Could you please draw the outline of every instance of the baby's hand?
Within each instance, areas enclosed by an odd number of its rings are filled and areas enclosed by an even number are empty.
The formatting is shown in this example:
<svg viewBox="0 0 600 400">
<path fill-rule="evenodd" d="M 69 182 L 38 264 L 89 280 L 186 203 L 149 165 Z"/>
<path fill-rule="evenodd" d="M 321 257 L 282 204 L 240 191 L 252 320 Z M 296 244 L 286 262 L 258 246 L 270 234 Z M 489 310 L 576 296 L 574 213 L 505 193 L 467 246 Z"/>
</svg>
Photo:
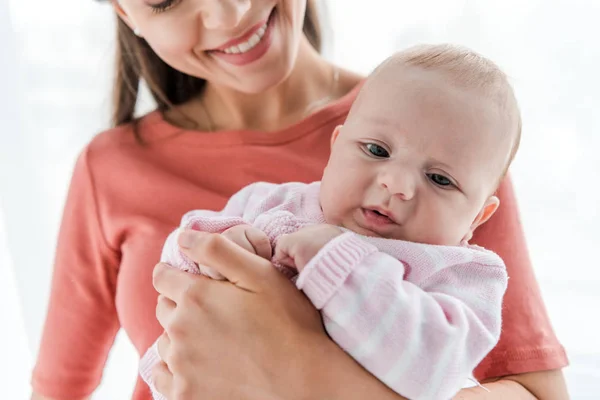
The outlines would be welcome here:
<svg viewBox="0 0 600 400">
<path fill-rule="evenodd" d="M 302 271 L 309 262 L 319 251 L 324 246 L 331 240 L 343 233 L 341 229 L 332 225 L 325 224 L 308 226 L 300 229 L 295 233 L 283 235 L 278 239 L 273 260 L 285 266 Z"/>
<path fill-rule="evenodd" d="M 221 234 L 248 251 L 266 259 L 270 261 L 272 257 L 272 248 L 269 239 L 265 233 L 249 225 L 237 225 L 226 230 Z"/>
</svg>

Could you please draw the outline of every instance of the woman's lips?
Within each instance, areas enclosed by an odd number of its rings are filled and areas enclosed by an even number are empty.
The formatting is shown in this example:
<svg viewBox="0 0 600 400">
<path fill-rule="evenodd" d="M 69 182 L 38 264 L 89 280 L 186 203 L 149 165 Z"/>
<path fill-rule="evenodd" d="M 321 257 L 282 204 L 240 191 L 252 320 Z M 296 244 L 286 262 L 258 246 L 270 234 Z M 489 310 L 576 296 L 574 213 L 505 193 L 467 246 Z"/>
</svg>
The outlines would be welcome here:
<svg viewBox="0 0 600 400">
<path fill-rule="evenodd" d="M 216 57 L 230 64 L 237 66 L 241 66 L 249 64 L 261 58 L 271 48 L 273 28 L 276 22 L 276 12 L 274 8 L 267 21 L 266 24 L 255 26 L 246 34 L 239 38 L 229 42 L 219 48 L 219 50 L 209 50 L 208 52 L 211 56 Z"/>
<path fill-rule="evenodd" d="M 256 24 L 244 34 L 237 38 L 233 39 L 222 45 L 216 48 L 208 51 L 224 51 L 231 47 L 236 46 L 249 41 L 253 35 L 257 33 L 261 28 L 266 27 L 269 18 Z"/>
</svg>

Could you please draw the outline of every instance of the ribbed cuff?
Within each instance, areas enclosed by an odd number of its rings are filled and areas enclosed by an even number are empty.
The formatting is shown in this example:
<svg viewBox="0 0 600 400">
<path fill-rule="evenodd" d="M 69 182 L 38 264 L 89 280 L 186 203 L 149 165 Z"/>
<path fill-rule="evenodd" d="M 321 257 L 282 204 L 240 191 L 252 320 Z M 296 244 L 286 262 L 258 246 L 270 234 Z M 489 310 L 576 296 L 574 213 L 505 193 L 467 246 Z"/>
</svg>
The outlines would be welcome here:
<svg viewBox="0 0 600 400">
<path fill-rule="evenodd" d="M 139 370 L 140 375 L 145 382 L 150 387 L 152 394 L 154 400 L 167 400 L 161 394 L 157 392 L 154 386 L 154 383 L 151 376 L 152 370 L 158 363 L 162 362 L 159 355 L 157 347 L 158 341 L 150 347 L 141 360 Z"/>
<path fill-rule="evenodd" d="M 367 256 L 378 251 L 376 247 L 362 240 L 355 234 L 351 232 L 346 232 L 327 243 L 307 265 L 299 275 L 296 286 L 305 293 L 317 309 L 322 309 L 329 300 L 343 284 L 354 268 Z"/>
</svg>

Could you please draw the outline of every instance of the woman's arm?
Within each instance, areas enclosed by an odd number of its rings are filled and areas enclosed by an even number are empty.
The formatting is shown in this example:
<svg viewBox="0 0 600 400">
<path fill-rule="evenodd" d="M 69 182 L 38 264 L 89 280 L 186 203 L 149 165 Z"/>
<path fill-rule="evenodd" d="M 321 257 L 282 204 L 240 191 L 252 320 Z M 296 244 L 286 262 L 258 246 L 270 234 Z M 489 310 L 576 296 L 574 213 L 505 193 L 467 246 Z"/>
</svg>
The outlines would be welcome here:
<svg viewBox="0 0 600 400">
<path fill-rule="evenodd" d="M 503 383 L 513 382 L 518 384 L 539 399 L 548 400 L 569 400 L 569 395 L 563 373 L 561 369 L 541 371 L 520 374 L 505 377 L 498 381 L 498 383 L 505 382 Z"/>
<path fill-rule="evenodd" d="M 351 363 L 347 354 L 341 353 L 334 345 L 331 351 L 322 355 L 328 362 L 319 364 L 320 368 L 314 371 L 315 378 L 313 382 L 316 388 L 326 388 L 316 393 L 314 398 L 356 400 L 370 398 L 380 400 L 400 400 L 405 398 L 395 393 L 355 363 Z M 486 390 L 479 387 L 470 388 L 461 390 L 452 400 L 460 400 L 568 400 L 569 396 L 561 369 L 528 373 L 512 376 L 508 376 L 493 382 L 484 383 Z"/>
<path fill-rule="evenodd" d="M 478 387 L 462 390 L 453 400 L 500 400 L 508 398 L 518 400 L 532 400 L 536 399 L 551 400 L 568 400 L 569 396 L 563 374 L 561 369 L 554 370 L 534 372 L 504 377 L 484 384 L 488 391 Z"/>
<path fill-rule="evenodd" d="M 115 295 L 119 255 L 107 245 L 100 223 L 89 159 L 89 147 L 80 156 L 75 167 L 63 215 L 58 241 L 47 315 L 37 360 L 32 376 L 32 388 L 34 393 L 59 400 L 66 399 L 82 399 L 91 395 L 100 382 L 106 360 L 120 326 L 115 306 Z"/>
</svg>

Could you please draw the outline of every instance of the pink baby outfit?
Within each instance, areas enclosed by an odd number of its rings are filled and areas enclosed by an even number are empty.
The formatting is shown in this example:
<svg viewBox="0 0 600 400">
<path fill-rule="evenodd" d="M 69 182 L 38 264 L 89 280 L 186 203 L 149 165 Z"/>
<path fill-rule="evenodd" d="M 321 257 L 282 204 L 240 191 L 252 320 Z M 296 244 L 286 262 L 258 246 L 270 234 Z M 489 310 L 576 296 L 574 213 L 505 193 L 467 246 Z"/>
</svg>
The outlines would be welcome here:
<svg viewBox="0 0 600 400">
<path fill-rule="evenodd" d="M 335 342 L 372 374 L 396 392 L 411 399 L 449 399 L 461 389 L 473 370 L 499 340 L 501 325 L 501 304 L 508 280 L 504 263 L 496 254 L 476 246 L 440 246 L 363 236 L 347 231 L 325 245 L 296 278 L 296 286 L 302 290 L 321 313 L 327 332 Z M 191 211 L 183 217 L 181 227 L 217 233 L 239 224 L 252 225 L 266 233 L 274 248 L 280 235 L 294 232 L 304 225 L 325 223 L 319 202 L 320 183 L 290 183 L 279 185 L 261 182 L 248 186 L 233 196 L 222 211 Z M 213 270 L 197 265 L 183 255 L 177 247 L 177 230 L 169 234 L 160 260 L 193 273 L 200 273 L 220 278 Z M 154 390 L 150 371 L 159 360 L 155 343 L 142 358 L 140 372 L 144 380 L 151 386 L 156 400 L 165 399 Z M 290 270 L 282 270 L 291 276 Z"/>
</svg>

